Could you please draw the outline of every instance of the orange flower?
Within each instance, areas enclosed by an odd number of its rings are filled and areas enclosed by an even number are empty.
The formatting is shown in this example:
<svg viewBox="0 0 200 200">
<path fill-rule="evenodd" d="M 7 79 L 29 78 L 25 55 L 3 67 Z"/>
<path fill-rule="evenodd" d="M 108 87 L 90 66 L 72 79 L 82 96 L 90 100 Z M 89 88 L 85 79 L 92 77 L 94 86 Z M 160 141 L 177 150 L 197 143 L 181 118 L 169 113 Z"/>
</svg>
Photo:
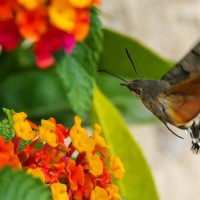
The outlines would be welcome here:
<svg viewBox="0 0 200 200">
<path fill-rule="evenodd" d="M 1 135 L 0 138 L 0 168 L 4 167 L 6 165 L 12 166 L 11 167 L 16 169 L 20 169 L 22 166 L 19 160 L 17 155 L 14 154 L 14 144 L 10 141 L 7 143 L 4 142 L 4 139 Z"/>
<path fill-rule="evenodd" d="M 90 199 L 91 193 L 94 186 L 92 182 L 92 175 L 90 174 L 84 174 L 84 184 L 83 186 L 79 185 L 78 190 L 74 192 L 74 197 L 76 200 L 89 199 Z"/>
<path fill-rule="evenodd" d="M 13 11 L 16 5 L 16 4 L 15 0 L 1 0 L 0 3 L 0 13 L 1 13 L 0 17 L 0 21 L 2 21 L 10 19 L 12 16 Z"/>
<path fill-rule="evenodd" d="M 101 0 L 93 0 L 93 3 L 98 5 L 99 3 L 100 5 Z"/>
<path fill-rule="evenodd" d="M 88 10 L 78 10 L 77 12 L 76 25 L 74 29 L 74 34 L 77 41 L 83 41 L 85 39 L 89 32 L 89 22 L 90 22 Z"/>
<path fill-rule="evenodd" d="M 67 200 L 72 199 L 81 200 L 85 199 L 96 200 L 100 199 L 107 200 L 121 200 L 117 186 L 113 185 L 111 178 L 112 173 L 116 179 L 122 179 L 124 172 L 124 168 L 118 157 L 109 157 L 108 147 L 105 142 L 105 140 L 100 136 L 101 128 L 97 123 L 94 130 L 94 137 L 89 137 L 85 129 L 81 125 L 81 119 L 76 116 L 74 126 L 67 131 L 63 125 L 57 124 L 54 118 L 47 120 L 42 119 L 39 128 L 33 123 L 27 120 L 27 115 L 23 112 L 13 114 L 13 111 L 7 112 L 9 119 L 12 117 L 14 122 L 14 131 L 16 135 L 13 137 L 12 142 L 5 143 L 3 137 L 0 136 L 0 169 L 7 165 L 11 166 L 12 168 L 19 169 L 21 168 L 33 176 L 41 179 L 44 184 L 50 186 L 52 193 L 53 200 Z M 26 145 L 21 145 L 23 140 L 32 137 L 33 139 Z M 5 132 L 10 129 L 4 129 L 4 122 L 0 122 L 2 132 Z M 67 146 L 64 142 L 66 138 L 71 140 Z M 108 168 L 108 161 L 110 158 L 109 169 Z M 37 130 L 33 132 L 32 128 Z M 35 132 L 38 131 L 38 136 Z M 29 136 L 33 134 L 34 137 Z"/>
<path fill-rule="evenodd" d="M 81 185 L 81 187 L 84 183 L 84 174 L 83 169 L 81 165 L 76 166 L 76 164 L 74 160 L 69 160 L 67 166 L 67 171 L 69 175 L 69 182 L 70 188 L 71 190 L 76 191 L 78 189 L 78 185 Z"/>
<path fill-rule="evenodd" d="M 29 39 L 35 41 L 39 40 L 39 39 L 43 33 L 44 34 L 47 30 L 47 11 L 46 7 L 40 7 L 39 9 L 33 10 L 28 11 L 22 8 L 20 9 L 19 10 L 16 15 L 16 22 L 19 28 L 19 30 L 21 34 L 24 38 Z"/>
</svg>

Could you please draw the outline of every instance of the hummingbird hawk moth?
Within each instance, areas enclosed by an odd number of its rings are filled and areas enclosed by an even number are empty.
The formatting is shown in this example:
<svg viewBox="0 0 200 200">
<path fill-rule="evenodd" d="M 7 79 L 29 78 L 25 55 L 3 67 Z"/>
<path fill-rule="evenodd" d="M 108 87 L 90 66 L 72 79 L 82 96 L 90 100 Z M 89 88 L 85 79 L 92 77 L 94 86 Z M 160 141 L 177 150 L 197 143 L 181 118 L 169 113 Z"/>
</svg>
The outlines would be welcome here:
<svg viewBox="0 0 200 200">
<path fill-rule="evenodd" d="M 183 139 L 183 138 L 177 135 L 169 128 L 167 124 L 171 124 L 181 129 L 185 129 L 190 133 L 192 140 L 192 151 L 198 154 L 200 147 L 200 119 L 199 115 L 200 111 L 200 43 L 198 43 L 186 56 L 171 69 L 159 80 L 145 79 L 139 78 L 138 74 L 131 57 L 127 49 L 126 48 L 126 52 L 133 66 L 135 71 L 138 78 L 129 82 L 120 77 L 110 73 L 104 70 L 99 70 L 110 74 L 122 80 L 125 83 L 121 83 L 121 85 L 126 86 L 132 93 L 140 98 L 145 106 L 174 134 L 179 137 Z"/>
</svg>

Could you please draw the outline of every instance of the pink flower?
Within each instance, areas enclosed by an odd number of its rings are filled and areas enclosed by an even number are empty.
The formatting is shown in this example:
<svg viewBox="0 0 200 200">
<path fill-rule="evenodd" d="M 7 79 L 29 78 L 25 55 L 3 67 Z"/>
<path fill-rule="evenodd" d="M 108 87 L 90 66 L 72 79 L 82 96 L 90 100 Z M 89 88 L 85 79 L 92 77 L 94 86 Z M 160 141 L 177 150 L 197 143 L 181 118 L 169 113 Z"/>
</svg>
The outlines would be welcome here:
<svg viewBox="0 0 200 200">
<path fill-rule="evenodd" d="M 54 27 L 50 29 L 35 43 L 34 51 L 36 55 L 36 62 L 39 67 L 43 69 L 47 68 L 48 67 L 54 63 L 54 59 L 52 55 L 51 54 L 60 49 L 63 48 L 67 54 L 71 53 L 76 41 L 74 35 L 67 34 L 67 33 L 58 29 Z"/>
<path fill-rule="evenodd" d="M 18 30 L 18 28 L 13 19 L 11 19 L 4 21 L 0 21 L 0 45 L 8 51 L 12 50 L 16 48 L 21 38 L 20 34 Z"/>
</svg>

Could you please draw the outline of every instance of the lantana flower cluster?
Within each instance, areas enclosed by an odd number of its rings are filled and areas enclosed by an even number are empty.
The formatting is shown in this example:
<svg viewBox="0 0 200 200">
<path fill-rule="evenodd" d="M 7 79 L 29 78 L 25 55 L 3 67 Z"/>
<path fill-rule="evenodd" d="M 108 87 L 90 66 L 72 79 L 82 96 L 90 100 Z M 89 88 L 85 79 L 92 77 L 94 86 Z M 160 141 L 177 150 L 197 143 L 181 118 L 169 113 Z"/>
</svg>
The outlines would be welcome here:
<svg viewBox="0 0 200 200">
<path fill-rule="evenodd" d="M 122 179 L 125 171 L 123 165 L 118 157 L 112 157 L 109 152 L 109 148 L 103 137 L 100 136 L 101 128 L 98 124 L 95 124 L 93 136 L 89 136 L 86 130 L 81 125 L 82 119 L 76 115 L 74 125 L 67 130 L 62 124 L 57 124 L 55 119 L 51 118 L 47 120 L 41 119 L 41 126 L 38 126 L 27 119 L 26 113 L 22 112 L 19 113 L 13 112 L 11 119 L 12 128 L 15 134 L 11 140 L 5 142 L 3 137 L 0 135 L 0 168 L 8 165 L 15 169 L 22 169 L 35 177 L 40 178 L 42 182 L 48 185 L 52 192 L 52 196 L 54 200 L 73 200 L 96 200 L 100 199 L 107 200 L 120 200 L 119 190 L 117 186 L 112 183 L 111 176 L 117 179 Z M 22 147 L 22 142 L 29 141 L 29 143 Z"/>
<path fill-rule="evenodd" d="M 51 54 L 59 49 L 63 48 L 68 55 L 71 52 L 77 40 L 78 41 L 82 41 L 88 36 L 90 19 L 89 11 L 93 4 L 99 4 L 101 0 L 0 0 L 0 48 L 10 51 L 16 48 L 19 42 L 25 39 L 33 42 L 34 44 L 33 50 L 36 56 L 36 62 L 39 67 L 44 68 L 51 66 L 54 62 L 54 58 Z"/>
</svg>

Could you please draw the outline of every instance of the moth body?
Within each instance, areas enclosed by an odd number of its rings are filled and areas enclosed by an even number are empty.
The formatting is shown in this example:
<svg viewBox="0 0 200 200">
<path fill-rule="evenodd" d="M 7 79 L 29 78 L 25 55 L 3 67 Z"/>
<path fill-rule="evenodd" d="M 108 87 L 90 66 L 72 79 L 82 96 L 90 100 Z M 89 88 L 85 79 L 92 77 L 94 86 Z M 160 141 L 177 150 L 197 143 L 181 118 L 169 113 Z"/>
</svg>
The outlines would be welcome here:
<svg viewBox="0 0 200 200">
<path fill-rule="evenodd" d="M 161 120 L 161 121 L 166 123 L 166 119 L 165 108 L 167 108 L 167 105 L 165 105 L 167 102 L 162 101 L 162 94 L 164 90 L 170 87 L 170 85 L 168 82 L 160 80 L 141 79 L 137 79 L 129 82 L 123 85 L 127 87 L 131 92 L 132 93 L 140 98 L 147 109 L 148 109 L 157 117 Z M 167 121 L 168 122 L 170 123 L 171 122 Z"/>
<path fill-rule="evenodd" d="M 190 134 L 192 139 L 192 151 L 197 153 L 200 149 L 200 41 L 186 56 L 171 69 L 159 80 L 143 79 L 139 78 L 137 71 L 130 55 L 127 49 L 126 50 L 128 56 L 131 62 L 136 74 L 138 79 L 128 82 L 124 79 L 118 76 L 108 72 L 107 73 L 112 75 L 120 79 L 124 82 L 121 85 L 125 86 L 135 95 L 139 97 L 147 109 L 149 109 L 156 117 L 162 121 L 171 132 L 177 136 L 167 125 L 167 122 L 177 127 L 182 129 L 186 129 Z M 99 71 L 107 72 L 103 70 Z"/>
<path fill-rule="evenodd" d="M 140 79 L 134 80 L 122 85 L 126 86 L 132 93 L 138 96 L 146 107 L 148 109 L 164 123 L 169 123 L 179 128 L 184 129 L 188 129 L 192 124 L 194 120 L 200 112 L 200 73 L 186 80 L 176 84 L 170 85 L 168 81 L 162 80 L 158 80 Z"/>
</svg>

